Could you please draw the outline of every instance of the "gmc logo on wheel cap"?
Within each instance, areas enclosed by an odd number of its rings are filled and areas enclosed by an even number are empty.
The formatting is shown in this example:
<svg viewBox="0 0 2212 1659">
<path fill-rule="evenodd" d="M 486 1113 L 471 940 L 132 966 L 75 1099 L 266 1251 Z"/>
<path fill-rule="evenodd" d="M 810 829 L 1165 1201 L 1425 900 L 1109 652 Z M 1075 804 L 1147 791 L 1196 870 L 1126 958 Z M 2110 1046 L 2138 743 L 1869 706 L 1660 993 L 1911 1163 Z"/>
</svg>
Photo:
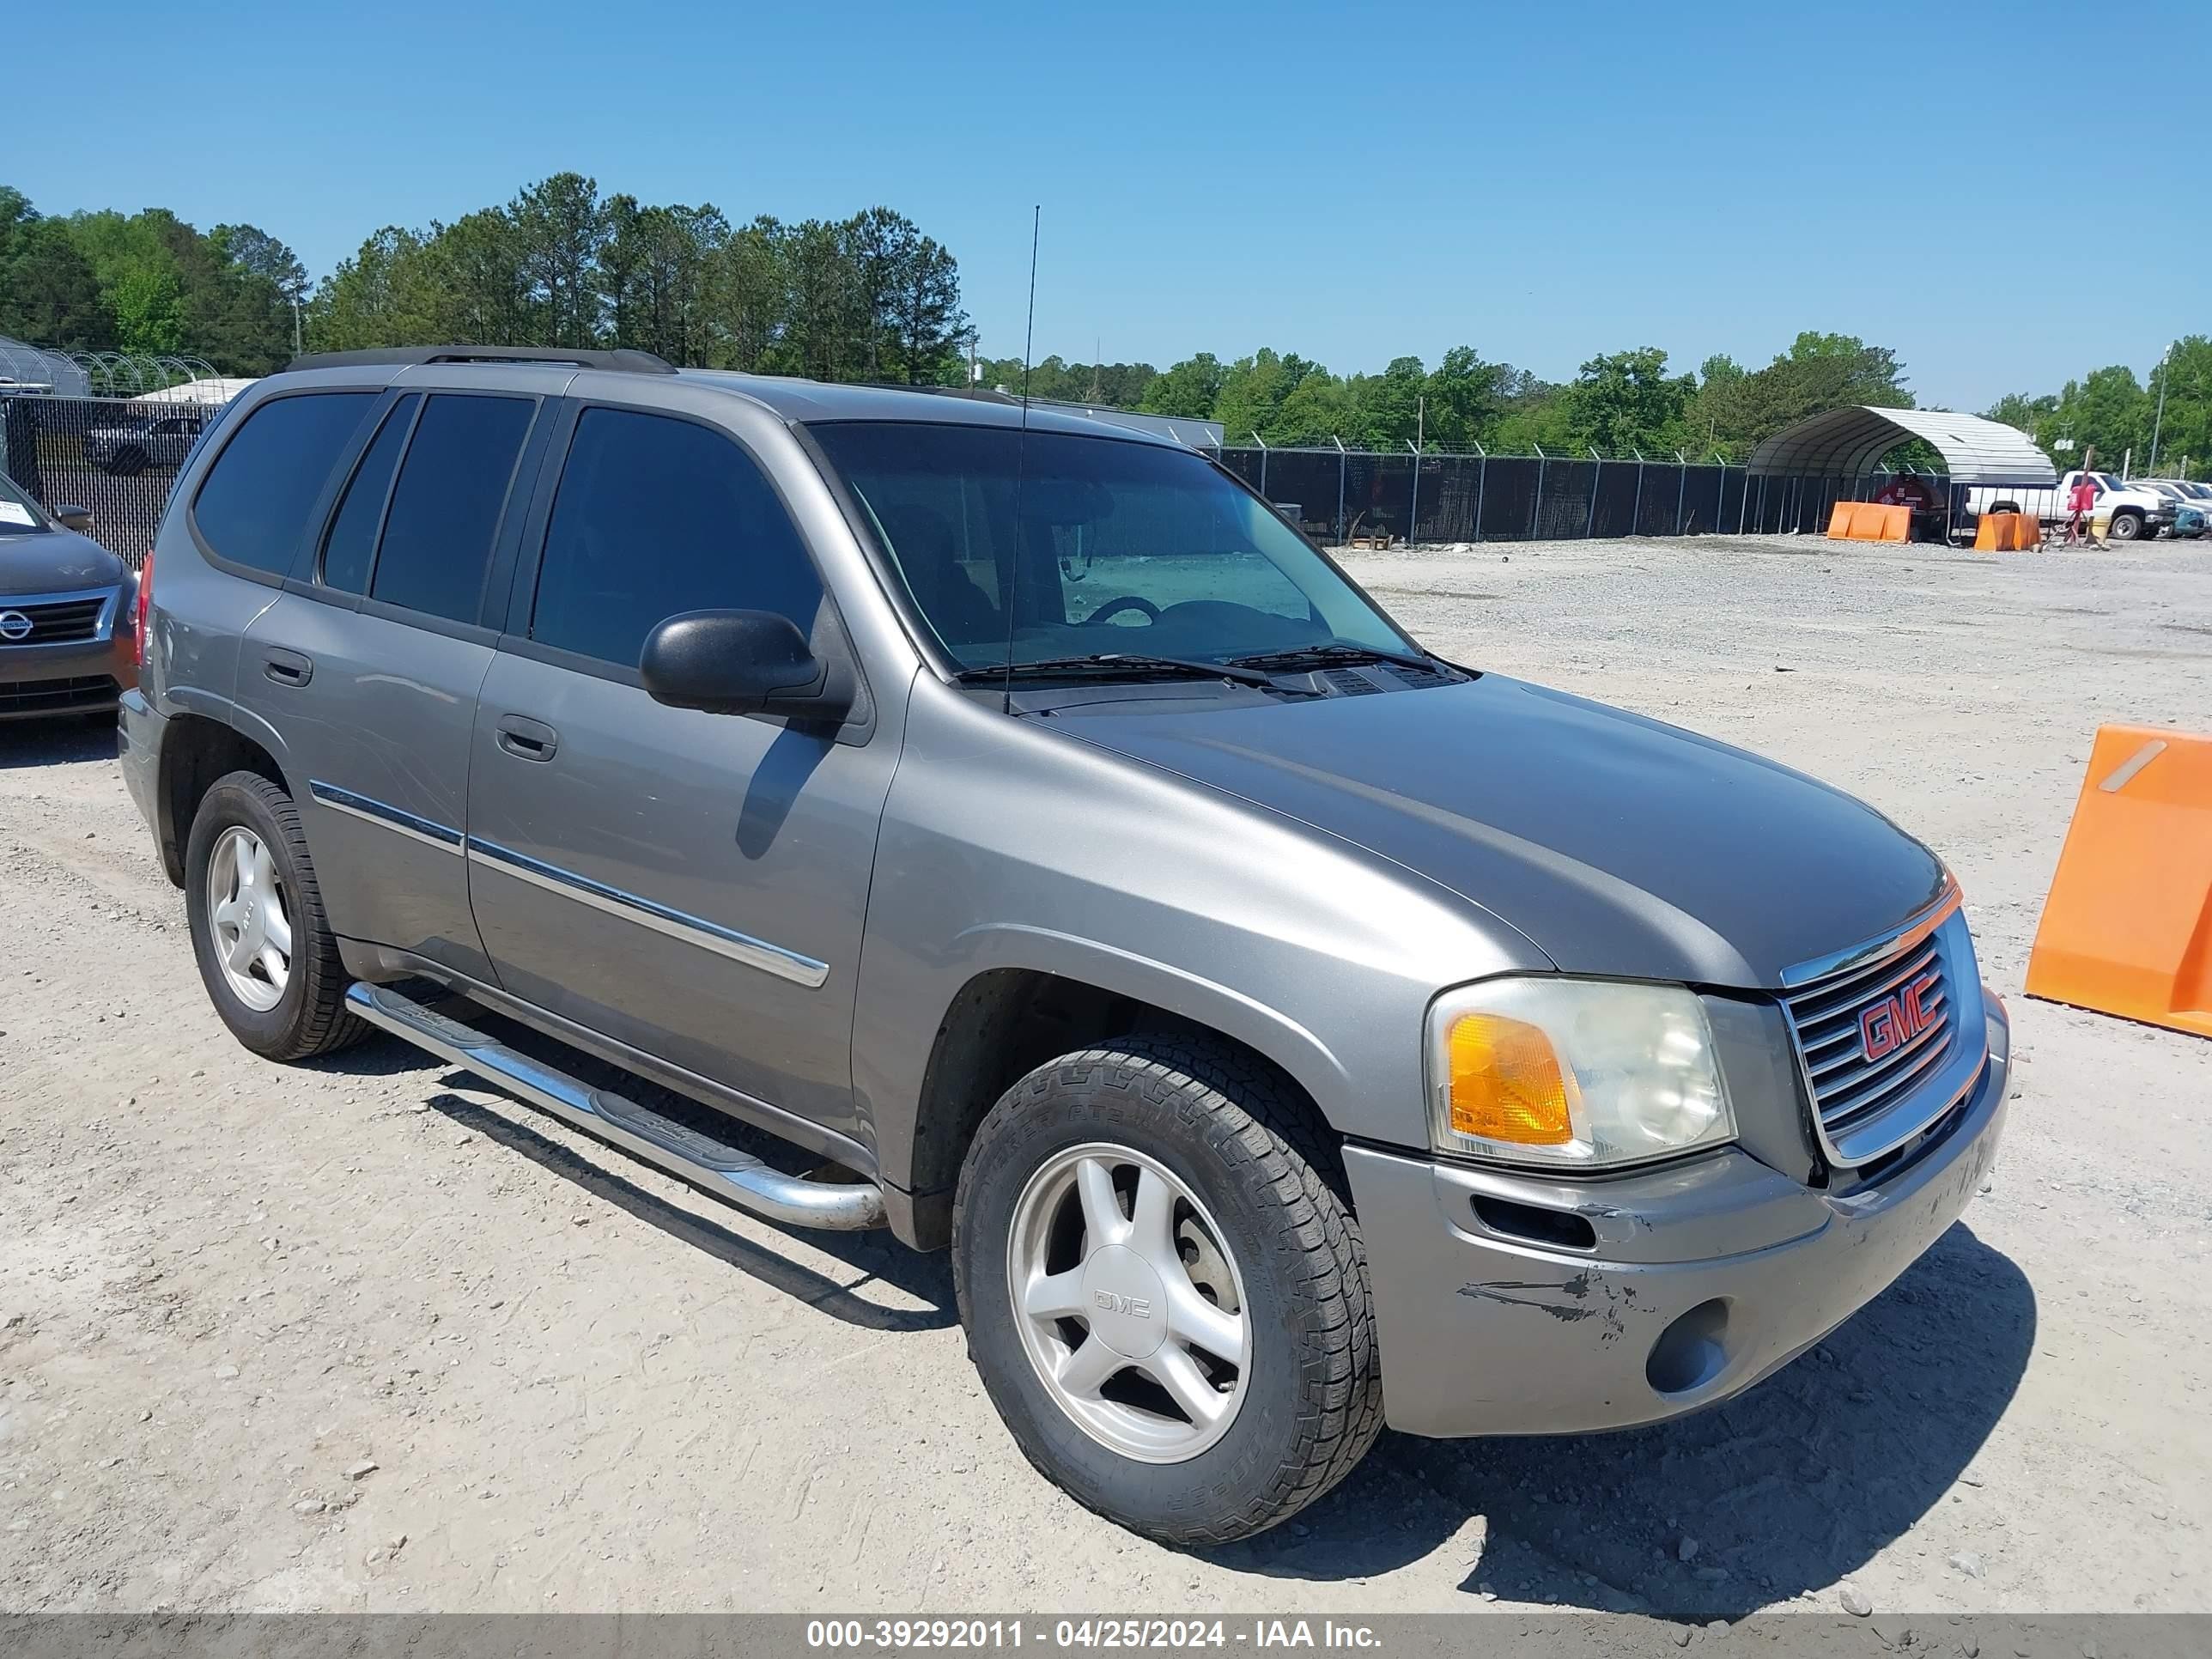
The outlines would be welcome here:
<svg viewBox="0 0 2212 1659">
<path fill-rule="evenodd" d="M 1105 1290 L 1094 1291 L 1095 1304 L 1102 1310 L 1140 1319 L 1149 1319 L 1152 1316 L 1152 1304 L 1149 1298 L 1124 1296 Z"/>
<path fill-rule="evenodd" d="M 1936 975 L 1926 974 L 1905 985 L 1899 992 L 1866 1008 L 1859 1021 L 1863 1057 L 1869 1064 L 1881 1060 L 1926 1030 L 1935 1015 L 1923 1006 L 1925 996 L 1937 983 Z"/>
</svg>

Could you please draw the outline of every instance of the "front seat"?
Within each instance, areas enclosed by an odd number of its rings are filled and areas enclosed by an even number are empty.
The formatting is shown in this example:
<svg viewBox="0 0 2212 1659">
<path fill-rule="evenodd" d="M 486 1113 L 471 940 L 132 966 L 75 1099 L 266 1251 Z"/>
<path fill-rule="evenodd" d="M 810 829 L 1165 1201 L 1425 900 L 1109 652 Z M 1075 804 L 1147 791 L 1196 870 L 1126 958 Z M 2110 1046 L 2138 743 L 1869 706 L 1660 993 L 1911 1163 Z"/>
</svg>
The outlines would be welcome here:
<svg viewBox="0 0 2212 1659">
<path fill-rule="evenodd" d="M 975 644 L 1000 637 L 1004 633 L 997 608 L 969 575 L 957 558 L 957 540 L 950 522 L 932 508 L 911 505 L 895 505 L 878 512 L 878 518 L 893 544 L 892 550 L 910 589 L 932 626 L 948 645 Z"/>
</svg>

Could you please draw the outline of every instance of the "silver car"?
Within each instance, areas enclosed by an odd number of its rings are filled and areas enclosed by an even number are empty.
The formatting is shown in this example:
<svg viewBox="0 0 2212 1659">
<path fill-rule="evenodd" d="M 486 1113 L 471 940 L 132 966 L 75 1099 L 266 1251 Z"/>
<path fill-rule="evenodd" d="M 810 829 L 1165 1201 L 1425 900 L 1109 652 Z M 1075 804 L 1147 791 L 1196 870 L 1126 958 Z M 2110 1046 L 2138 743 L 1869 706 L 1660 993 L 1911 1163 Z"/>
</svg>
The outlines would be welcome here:
<svg viewBox="0 0 2212 1659">
<path fill-rule="evenodd" d="M 1784 1366 L 1883 1288 L 1953 1224 L 1992 1161 L 2006 1108 L 2008 1036 L 1943 862 L 1872 808 L 1793 771 L 1674 727 L 1432 654 L 1240 481 L 1178 444 L 996 400 L 676 370 L 644 356 L 448 348 L 307 359 L 255 386 L 181 478 L 157 541 L 143 684 L 124 698 L 125 775 L 186 902 L 201 976 L 230 1030 L 272 1060 L 311 1059 L 381 1028 L 741 1206 L 797 1227 L 872 1227 L 951 1258 L 970 1354 L 1021 1452 L 1086 1505 L 1158 1540 L 1220 1542 L 1279 1523 L 1344 1478 L 1386 1424 L 1429 1437 L 1549 1433 L 1645 1423 L 1711 1406 Z M 501 1042 L 493 1014 L 698 1103 L 675 1115 Z M 789 1144 L 762 1158 L 741 1124 Z"/>
<path fill-rule="evenodd" d="M 82 507 L 64 507 L 50 513 L 3 473 L 0 473 L 0 721 L 73 714 L 108 715 L 114 710 L 119 689 L 134 677 L 130 633 L 137 591 L 136 576 L 121 559 L 82 532 L 90 517 Z"/>
<path fill-rule="evenodd" d="M 173 469 L 182 465 L 192 450 L 210 416 L 208 411 L 196 409 L 184 412 L 153 415 L 88 429 L 83 437 L 86 460 L 115 476 L 133 477 L 151 468 Z"/>
</svg>

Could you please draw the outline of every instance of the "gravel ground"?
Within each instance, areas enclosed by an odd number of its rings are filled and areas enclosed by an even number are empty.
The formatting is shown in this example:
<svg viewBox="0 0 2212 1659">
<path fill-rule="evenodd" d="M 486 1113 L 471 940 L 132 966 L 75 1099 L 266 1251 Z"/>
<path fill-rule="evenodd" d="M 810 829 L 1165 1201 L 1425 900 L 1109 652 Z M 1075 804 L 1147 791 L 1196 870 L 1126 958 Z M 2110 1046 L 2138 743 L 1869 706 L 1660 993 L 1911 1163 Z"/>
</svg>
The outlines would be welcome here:
<svg viewBox="0 0 2212 1659">
<path fill-rule="evenodd" d="M 2212 725 L 2212 555 L 2172 545 L 2072 557 L 1732 541 L 1516 545 L 1350 558 L 1389 606 L 1444 653 L 1604 698 L 1760 750 L 1861 793 L 1938 847 L 1965 883 L 1986 971 L 2014 1010 L 2019 1095 L 1994 1184 L 1929 1255 L 1846 1328 L 1748 1396 L 1686 1422 L 1609 1437 L 1438 1444 L 1388 1436 L 1358 1475 L 1291 1526 L 1235 1549 L 1179 1555 L 1126 1536 L 1058 1496 L 1018 1458 L 966 1364 L 945 1264 L 876 1239 L 797 1238 L 725 1210 L 387 1039 L 313 1068 L 266 1066 L 233 1044 L 204 1002 L 173 892 L 122 788 L 104 732 L 0 726 L 0 1609 L 1436 1610 L 1534 1603 L 1717 1616 L 1790 1605 L 1987 1612 L 2212 1610 L 2212 1349 L 2205 1342 L 2212 1044 L 2021 999 L 2026 955 L 2096 723 Z"/>
</svg>

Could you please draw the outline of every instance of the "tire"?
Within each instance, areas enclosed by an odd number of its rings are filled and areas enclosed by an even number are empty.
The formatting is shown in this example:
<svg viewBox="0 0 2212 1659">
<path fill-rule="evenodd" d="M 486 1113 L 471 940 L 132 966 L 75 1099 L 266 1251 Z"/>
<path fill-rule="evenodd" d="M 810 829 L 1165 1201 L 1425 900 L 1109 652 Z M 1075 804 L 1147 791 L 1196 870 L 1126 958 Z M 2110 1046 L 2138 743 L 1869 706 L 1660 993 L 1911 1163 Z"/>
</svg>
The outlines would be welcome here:
<svg viewBox="0 0 2212 1659">
<path fill-rule="evenodd" d="M 1382 1430 L 1381 1375 L 1364 1258 L 1337 1154 L 1286 1082 L 1247 1054 L 1214 1038 L 1146 1034 L 1059 1058 L 1018 1081 L 988 1114 L 963 1164 L 953 1213 L 954 1283 L 970 1356 L 994 1405 L 1033 1467 L 1088 1508 L 1136 1533 L 1175 1547 L 1228 1543 L 1276 1526 L 1330 1490 L 1358 1465 Z M 1054 1213 L 1042 1200 L 1069 1161 L 1110 1164 L 1134 1184 L 1114 1202 L 1135 1251 L 1145 1231 L 1145 1182 L 1182 1188 L 1165 1234 L 1181 1265 L 1151 1280 L 1164 1288 L 1156 1310 L 1093 1287 L 1112 1255 L 1093 1244 L 1089 1206 L 1071 1197 L 1079 1231 L 1035 1228 L 1035 1217 Z M 1227 1401 L 1225 1424 L 1206 1431 L 1136 1363 L 1114 1371 L 1092 1407 L 1047 1380 L 1055 1354 L 1069 1373 L 1104 1329 L 1116 1334 L 1105 1364 L 1149 1339 L 1160 1344 L 1152 1368 L 1179 1343 L 1149 1330 L 1174 1331 L 1192 1288 L 1243 1332 L 1243 1362 L 1230 1375 L 1205 1345 L 1181 1344 L 1212 1389 L 1206 1405 Z M 1050 1280 L 1074 1279 L 1080 1317 L 1043 1321 L 1016 1310 L 1013 1283 L 1032 1284 L 1030 1241 L 1055 1240 Z M 1163 1442 L 1139 1454 L 1113 1442 L 1128 1424 Z M 1118 1426 L 1085 1425 L 1079 1410 Z"/>
<path fill-rule="evenodd" d="M 2146 530 L 2145 521 L 2140 514 L 2131 512 L 2121 512 L 2113 516 L 2107 531 L 2107 540 L 2118 542 L 2130 542 L 2142 538 Z"/>
<path fill-rule="evenodd" d="M 109 463 L 106 469 L 113 476 L 126 477 L 135 477 L 144 470 L 148 464 L 148 457 L 143 450 L 134 445 L 122 449 Z"/>
<path fill-rule="evenodd" d="M 2018 513 L 2021 510 L 2017 501 L 1996 501 L 1982 511 L 1987 513 Z"/>
<path fill-rule="evenodd" d="M 185 856 L 187 912 L 196 963 L 216 1012 L 244 1047 L 270 1060 L 293 1060 L 331 1053 L 362 1039 L 371 1029 L 346 1011 L 343 998 L 349 981 L 327 921 L 295 805 L 282 787 L 258 774 L 240 770 L 217 780 L 203 798 L 189 833 Z M 275 946 L 274 919 L 284 923 L 291 948 L 280 986 L 258 955 L 243 974 L 225 968 L 223 939 L 258 926 L 261 940 Z M 210 876 L 239 895 L 251 884 L 258 904 L 245 906 L 245 922 L 220 921 Z M 250 843 L 265 850 L 268 872 L 255 883 L 240 880 L 240 859 Z M 276 899 L 273 916 L 268 895 Z"/>
</svg>

